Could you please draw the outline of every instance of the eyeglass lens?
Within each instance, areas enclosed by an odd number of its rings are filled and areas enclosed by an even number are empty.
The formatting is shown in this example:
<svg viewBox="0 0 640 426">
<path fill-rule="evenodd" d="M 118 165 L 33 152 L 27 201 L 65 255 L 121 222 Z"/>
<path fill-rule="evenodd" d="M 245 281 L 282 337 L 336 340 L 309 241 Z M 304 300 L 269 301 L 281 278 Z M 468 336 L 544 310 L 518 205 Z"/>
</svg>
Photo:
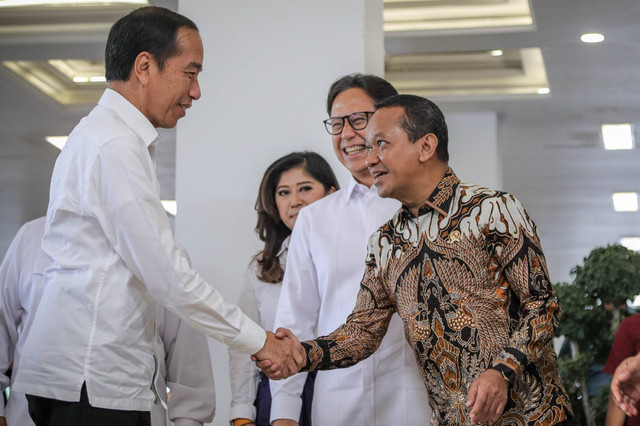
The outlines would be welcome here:
<svg viewBox="0 0 640 426">
<path fill-rule="evenodd" d="M 336 135 L 341 133 L 344 127 L 344 123 L 345 119 L 348 120 L 350 126 L 355 130 L 361 130 L 367 127 L 368 121 L 368 116 L 367 112 L 357 112 L 345 117 L 337 117 L 326 120 L 325 122 L 328 132 L 333 135 Z"/>
</svg>

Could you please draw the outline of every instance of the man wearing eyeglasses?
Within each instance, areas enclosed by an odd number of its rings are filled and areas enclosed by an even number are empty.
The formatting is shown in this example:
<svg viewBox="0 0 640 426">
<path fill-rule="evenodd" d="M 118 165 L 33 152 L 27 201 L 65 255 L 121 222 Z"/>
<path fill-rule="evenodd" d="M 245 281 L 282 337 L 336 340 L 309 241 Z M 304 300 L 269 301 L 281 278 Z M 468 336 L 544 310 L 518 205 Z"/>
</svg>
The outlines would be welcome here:
<svg viewBox="0 0 640 426">
<path fill-rule="evenodd" d="M 327 101 L 327 111 L 331 117 L 323 122 L 331 136 L 336 156 L 352 175 L 346 187 L 301 210 L 292 234 L 289 255 L 276 317 L 276 327 L 285 326 L 301 339 L 309 339 L 333 330 L 342 323 L 354 307 L 365 266 L 363 261 L 369 236 L 401 207 L 398 201 L 379 197 L 366 164 L 365 131 L 375 103 L 398 92 L 388 82 L 372 75 L 352 74 L 339 79 L 331 86 Z M 355 425 L 360 426 L 381 425 L 429 425 L 431 411 L 427 403 L 428 398 L 411 349 L 405 341 L 401 323 L 396 315 L 379 351 L 367 360 L 351 368 L 320 372 L 316 378 L 311 422 L 316 426 Z M 301 401 L 300 397 L 306 378 L 304 373 L 283 381 L 271 383 L 272 402 L 271 420 L 275 426 L 295 425 L 300 413 Z"/>
</svg>

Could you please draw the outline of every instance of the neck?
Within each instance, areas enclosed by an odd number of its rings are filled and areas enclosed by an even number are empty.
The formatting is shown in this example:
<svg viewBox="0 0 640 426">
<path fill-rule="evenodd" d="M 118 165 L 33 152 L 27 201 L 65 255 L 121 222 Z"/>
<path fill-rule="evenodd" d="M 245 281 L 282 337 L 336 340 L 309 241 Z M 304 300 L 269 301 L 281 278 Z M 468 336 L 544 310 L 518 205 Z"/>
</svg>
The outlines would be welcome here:
<svg viewBox="0 0 640 426">
<path fill-rule="evenodd" d="M 414 189 L 405 200 L 399 200 L 416 216 L 418 216 L 418 212 L 421 206 L 429 199 L 448 170 L 448 163 L 437 162 L 437 163 L 426 166 L 421 176 L 415 179 Z"/>
<path fill-rule="evenodd" d="M 368 188 L 369 188 L 373 185 L 374 179 L 372 175 L 370 174 L 368 170 L 367 169 L 366 173 L 352 174 L 353 178 L 359 183 L 366 186 Z"/>
<path fill-rule="evenodd" d="M 140 93 L 133 84 L 132 79 L 134 77 L 130 77 L 130 79 L 126 81 L 110 81 L 107 86 L 118 93 L 133 105 L 139 110 L 146 116 L 145 110 Z"/>
</svg>

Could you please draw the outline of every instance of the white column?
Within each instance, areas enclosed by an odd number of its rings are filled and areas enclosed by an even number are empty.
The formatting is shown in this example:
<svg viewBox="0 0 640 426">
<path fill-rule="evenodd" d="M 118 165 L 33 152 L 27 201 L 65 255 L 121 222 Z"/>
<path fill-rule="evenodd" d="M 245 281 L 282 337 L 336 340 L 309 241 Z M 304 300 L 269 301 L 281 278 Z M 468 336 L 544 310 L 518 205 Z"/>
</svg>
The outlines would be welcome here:
<svg viewBox="0 0 640 426">
<path fill-rule="evenodd" d="M 251 258 L 261 245 L 254 231 L 256 217 L 254 206 L 260 181 L 266 167 L 277 158 L 295 150 L 313 150 L 323 155 L 333 167 L 341 182 L 346 182 L 347 173 L 335 157 L 329 136 L 324 129 L 326 95 L 331 82 L 346 74 L 356 72 L 383 73 L 382 0 L 326 0 L 315 2 L 288 0 L 269 1 L 223 0 L 211 1 L 179 0 L 179 12 L 197 22 L 205 46 L 204 69 L 200 77 L 202 96 L 179 123 L 177 134 L 176 194 L 178 205 L 176 236 L 189 251 L 195 268 L 229 300 L 235 301 L 243 274 Z M 227 425 L 230 399 L 226 347 L 214 341 L 211 345 L 218 403 L 213 425 Z"/>
</svg>

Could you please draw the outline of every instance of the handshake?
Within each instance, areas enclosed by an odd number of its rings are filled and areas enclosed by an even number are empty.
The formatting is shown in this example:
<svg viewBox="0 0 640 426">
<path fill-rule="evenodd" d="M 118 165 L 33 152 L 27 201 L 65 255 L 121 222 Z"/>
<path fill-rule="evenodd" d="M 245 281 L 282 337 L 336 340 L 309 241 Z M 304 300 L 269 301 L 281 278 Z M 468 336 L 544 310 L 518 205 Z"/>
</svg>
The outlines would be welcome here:
<svg viewBox="0 0 640 426">
<path fill-rule="evenodd" d="M 250 357 L 262 371 L 272 380 L 280 380 L 291 376 L 299 372 L 307 363 L 307 357 L 305 349 L 294 334 L 290 330 L 283 328 L 278 328 L 275 333 L 267 331 L 267 339 L 262 349 Z"/>
</svg>

